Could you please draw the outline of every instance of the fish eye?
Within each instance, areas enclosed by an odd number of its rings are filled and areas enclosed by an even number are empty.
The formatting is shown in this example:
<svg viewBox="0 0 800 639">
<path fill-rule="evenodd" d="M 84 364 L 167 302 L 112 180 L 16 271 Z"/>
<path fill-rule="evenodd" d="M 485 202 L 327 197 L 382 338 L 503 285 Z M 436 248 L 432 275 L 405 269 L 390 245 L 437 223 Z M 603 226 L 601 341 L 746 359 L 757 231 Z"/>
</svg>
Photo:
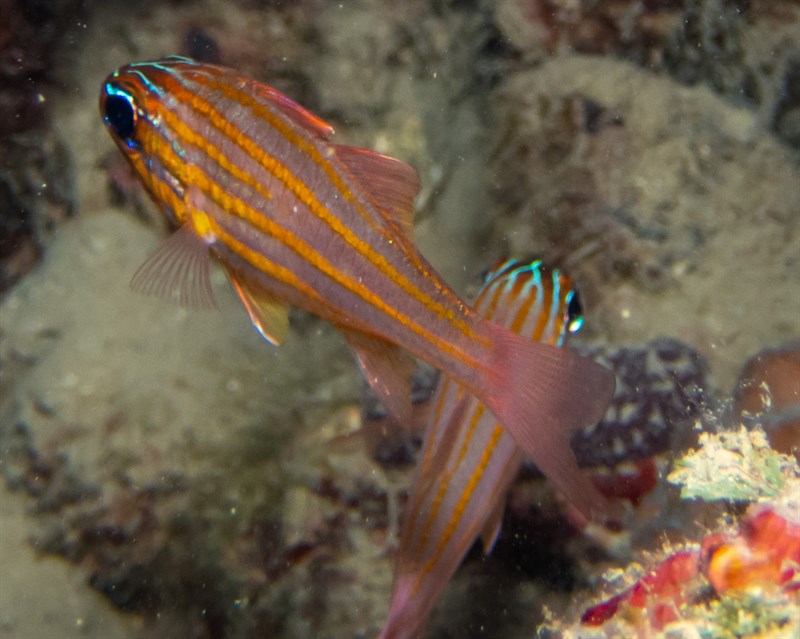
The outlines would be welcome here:
<svg viewBox="0 0 800 639">
<path fill-rule="evenodd" d="M 132 96 L 126 92 L 110 84 L 105 86 L 102 108 L 104 122 L 120 140 L 126 142 L 129 147 L 135 148 L 136 144 L 133 138 L 138 117 Z"/>
<path fill-rule="evenodd" d="M 582 326 L 584 321 L 583 314 L 583 307 L 577 290 L 573 290 L 569 295 L 569 298 L 567 304 L 567 328 L 570 333 L 575 333 L 579 331 Z"/>
</svg>

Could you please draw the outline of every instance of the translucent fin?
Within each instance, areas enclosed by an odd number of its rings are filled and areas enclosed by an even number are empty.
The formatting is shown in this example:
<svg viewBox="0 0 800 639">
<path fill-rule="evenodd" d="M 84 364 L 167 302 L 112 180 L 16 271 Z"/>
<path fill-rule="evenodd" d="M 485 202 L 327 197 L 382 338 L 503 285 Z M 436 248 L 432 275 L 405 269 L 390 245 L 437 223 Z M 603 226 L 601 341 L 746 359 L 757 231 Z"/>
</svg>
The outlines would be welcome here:
<svg viewBox="0 0 800 639">
<path fill-rule="evenodd" d="M 608 508 L 606 502 L 580 471 L 569 443 L 569 431 L 595 423 L 602 418 L 614 393 L 615 379 L 611 371 L 591 360 L 569 350 L 534 342 L 493 325 L 493 341 L 496 347 L 492 369 L 488 375 L 489 388 L 483 393 L 483 399 L 522 449 L 555 484 L 570 502 L 589 518 Z"/>
<path fill-rule="evenodd" d="M 334 128 L 328 123 L 271 86 L 255 81 L 250 85 L 253 92 L 270 102 L 293 122 L 302 127 L 316 137 L 326 140 L 334 134 Z"/>
<path fill-rule="evenodd" d="M 360 183 L 375 206 L 385 212 L 397 223 L 409 238 L 413 228 L 413 201 L 420 189 L 420 181 L 417 171 L 411 166 L 401 161 L 370 150 L 341 145 L 334 145 L 336 156 L 345 166 L 350 174 Z"/>
<path fill-rule="evenodd" d="M 257 284 L 226 265 L 226 269 L 232 283 L 250 318 L 252 324 L 263 338 L 270 343 L 276 346 L 280 345 L 285 339 L 289 329 L 288 314 L 288 305 Z"/>
<path fill-rule="evenodd" d="M 485 523 L 481 533 L 481 537 L 484 555 L 488 556 L 491 552 L 495 544 L 500 532 L 506 503 L 505 495 L 503 495 L 494 505 L 491 513 Z"/>
<path fill-rule="evenodd" d="M 168 238 L 139 268 L 131 279 L 130 286 L 134 291 L 148 295 L 154 295 L 173 303 L 190 308 L 203 309 L 216 307 L 209 273 L 210 259 L 208 246 L 194 231 L 190 224 L 186 224 Z"/>
<path fill-rule="evenodd" d="M 410 379 L 415 363 L 413 357 L 395 345 L 368 334 L 339 326 L 347 343 L 354 353 L 365 378 L 391 416 L 404 428 L 411 428 L 411 392 Z"/>
</svg>

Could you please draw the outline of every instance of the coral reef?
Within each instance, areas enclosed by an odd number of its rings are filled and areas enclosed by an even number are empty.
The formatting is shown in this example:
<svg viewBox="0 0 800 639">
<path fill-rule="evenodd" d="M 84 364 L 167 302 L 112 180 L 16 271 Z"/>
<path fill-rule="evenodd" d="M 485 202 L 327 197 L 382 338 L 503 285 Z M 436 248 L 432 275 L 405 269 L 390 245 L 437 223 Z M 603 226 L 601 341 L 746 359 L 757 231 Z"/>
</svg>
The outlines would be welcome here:
<svg viewBox="0 0 800 639">
<path fill-rule="evenodd" d="M 679 550 L 668 547 L 648 560 L 654 567 L 646 571 L 636 567 L 627 569 L 627 577 L 633 584 L 612 597 L 585 610 L 579 625 L 553 624 L 539 631 L 541 637 L 585 638 L 645 635 L 656 637 L 682 636 L 689 631 L 700 637 L 775 637 L 794 636 L 800 629 L 797 601 L 800 579 L 800 468 L 792 458 L 767 450 L 763 454 L 778 457 L 777 471 L 772 465 L 766 473 L 772 476 L 770 490 L 764 490 L 764 481 L 745 483 L 725 471 L 724 454 L 733 455 L 751 468 L 741 468 L 741 474 L 753 477 L 772 462 L 755 464 L 751 454 L 752 438 L 766 442 L 763 431 L 741 431 L 702 437 L 699 450 L 685 457 L 682 470 L 671 473 L 670 480 L 682 484 L 683 497 L 708 501 L 743 501 L 752 503 L 737 524 L 715 523 L 716 532 L 707 533 L 695 543 L 684 542 Z M 720 459 L 720 478 L 710 481 L 708 464 Z"/>
<path fill-rule="evenodd" d="M 706 501 L 717 500 L 746 500 L 762 496 L 774 496 L 783 489 L 785 457 L 770 448 L 762 430 L 756 430 L 751 433 L 742 428 L 738 431 L 724 432 L 717 434 L 703 433 L 700 438 L 700 448 L 680 460 L 668 480 L 681 486 L 681 493 L 684 498 L 700 498 Z"/>
<path fill-rule="evenodd" d="M 700 0 L 604 0 L 593 2 L 574 2 L 562 0 L 502 0 L 496 3 L 494 18 L 500 38 L 509 42 L 517 59 L 537 61 L 557 53 L 610 54 L 650 70 L 668 73 L 682 83 L 707 85 L 734 103 L 747 103 L 757 108 L 760 122 L 772 129 L 784 142 L 795 147 L 798 143 L 797 113 L 798 101 L 796 76 L 800 51 L 795 37 L 800 19 L 800 5 L 795 2 Z"/>
<path fill-rule="evenodd" d="M 720 387 L 731 386 L 743 358 L 768 344 L 790 340 L 800 311 L 800 298 L 783 287 L 800 276 L 800 236 L 795 231 L 798 173 L 786 150 L 772 138 L 762 135 L 752 112 L 732 107 L 707 91 L 685 89 L 667 78 L 650 75 L 626 64 L 591 58 L 568 57 L 511 75 L 493 96 L 497 121 L 493 176 L 499 217 L 491 244 L 504 252 L 538 251 L 559 256 L 583 287 L 592 318 L 588 331 L 614 343 L 641 343 L 661 333 L 688 343 L 706 358 Z M 725 280 L 736 285 L 721 287 L 708 276 L 720 263 L 725 263 Z M 741 313 L 742 298 L 771 312 L 747 317 Z M 721 329 L 736 316 L 737 332 Z M 675 312 L 676 299 L 681 306 L 702 311 Z M 772 183 L 768 196 L 754 185 Z M 655 109 L 654 104 L 670 104 L 669 109 Z"/>
</svg>

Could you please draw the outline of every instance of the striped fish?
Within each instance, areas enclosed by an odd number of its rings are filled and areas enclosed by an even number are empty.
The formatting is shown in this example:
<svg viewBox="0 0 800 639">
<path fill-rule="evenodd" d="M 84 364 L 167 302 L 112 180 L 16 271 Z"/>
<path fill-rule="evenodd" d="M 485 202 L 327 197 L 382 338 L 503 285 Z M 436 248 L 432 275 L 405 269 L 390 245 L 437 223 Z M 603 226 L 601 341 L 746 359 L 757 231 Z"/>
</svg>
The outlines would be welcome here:
<svg viewBox="0 0 800 639">
<path fill-rule="evenodd" d="M 143 264 L 132 280 L 133 288 L 197 307 L 214 305 L 209 276 L 209 257 L 223 264 L 254 326 L 271 344 L 281 343 L 288 330 L 287 308 L 293 304 L 332 322 L 344 335 L 370 385 L 400 424 L 408 423 L 410 412 L 409 381 L 414 354 L 455 379 L 486 404 L 536 463 L 585 514 L 592 510 L 592 488 L 580 475 L 568 444 L 567 431 L 600 420 L 615 389 L 613 373 L 595 362 L 568 351 L 524 339 L 474 313 L 435 272 L 411 241 L 412 203 L 420 184 L 414 168 L 376 152 L 332 143 L 332 127 L 273 88 L 228 69 L 173 56 L 160 61 L 126 65 L 109 76 L 101 88 L 100 109 L 106 127 L 155 201 L 179 229 Z"/>
<path fill-rule="evenodd" d="M 484 550 L 488 555 L 499 533 L 507 492 L 523 461 L 523 453 L 514 440 L 483 404 L 446 376 L 441 380 L 433 399 L 433 409 L 402 521 L 390 612 L 380 639 L 409 639 L 420 636 L 436 601 L 478 535 L 482 535 Z M 581 310 L 576 291 L 569 276 L 538 261 L 524 262 L 509 260 L 490 271 L 473 307 L 482 315 L 529 339 L 560 347 L 569 333 L 576 332 L 582 324 Z"/>
</svg>

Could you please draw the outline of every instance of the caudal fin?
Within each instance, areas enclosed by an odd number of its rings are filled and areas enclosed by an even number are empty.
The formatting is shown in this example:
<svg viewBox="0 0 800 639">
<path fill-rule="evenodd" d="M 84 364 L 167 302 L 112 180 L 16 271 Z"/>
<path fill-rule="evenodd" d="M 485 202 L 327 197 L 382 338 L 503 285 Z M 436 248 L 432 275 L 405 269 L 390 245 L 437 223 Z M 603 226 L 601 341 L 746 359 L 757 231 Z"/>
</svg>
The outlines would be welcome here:
<svg viewBox="0 0 800 639">
<path fill-rule="evenodd" d="M 598 514 L 604 508 L 604 500 L 580 471 L 569 443 L 569 431 L 600 421 L 614 395 L 615 375 L 608 369 L 570 350 L 531 341 L 495 325 L 493 329 L 494 355 L 486 380 L 487 388 L 483 399 L 514 438 L 523 451 L 572 503 L 587 517 Z"/>
</svg>

